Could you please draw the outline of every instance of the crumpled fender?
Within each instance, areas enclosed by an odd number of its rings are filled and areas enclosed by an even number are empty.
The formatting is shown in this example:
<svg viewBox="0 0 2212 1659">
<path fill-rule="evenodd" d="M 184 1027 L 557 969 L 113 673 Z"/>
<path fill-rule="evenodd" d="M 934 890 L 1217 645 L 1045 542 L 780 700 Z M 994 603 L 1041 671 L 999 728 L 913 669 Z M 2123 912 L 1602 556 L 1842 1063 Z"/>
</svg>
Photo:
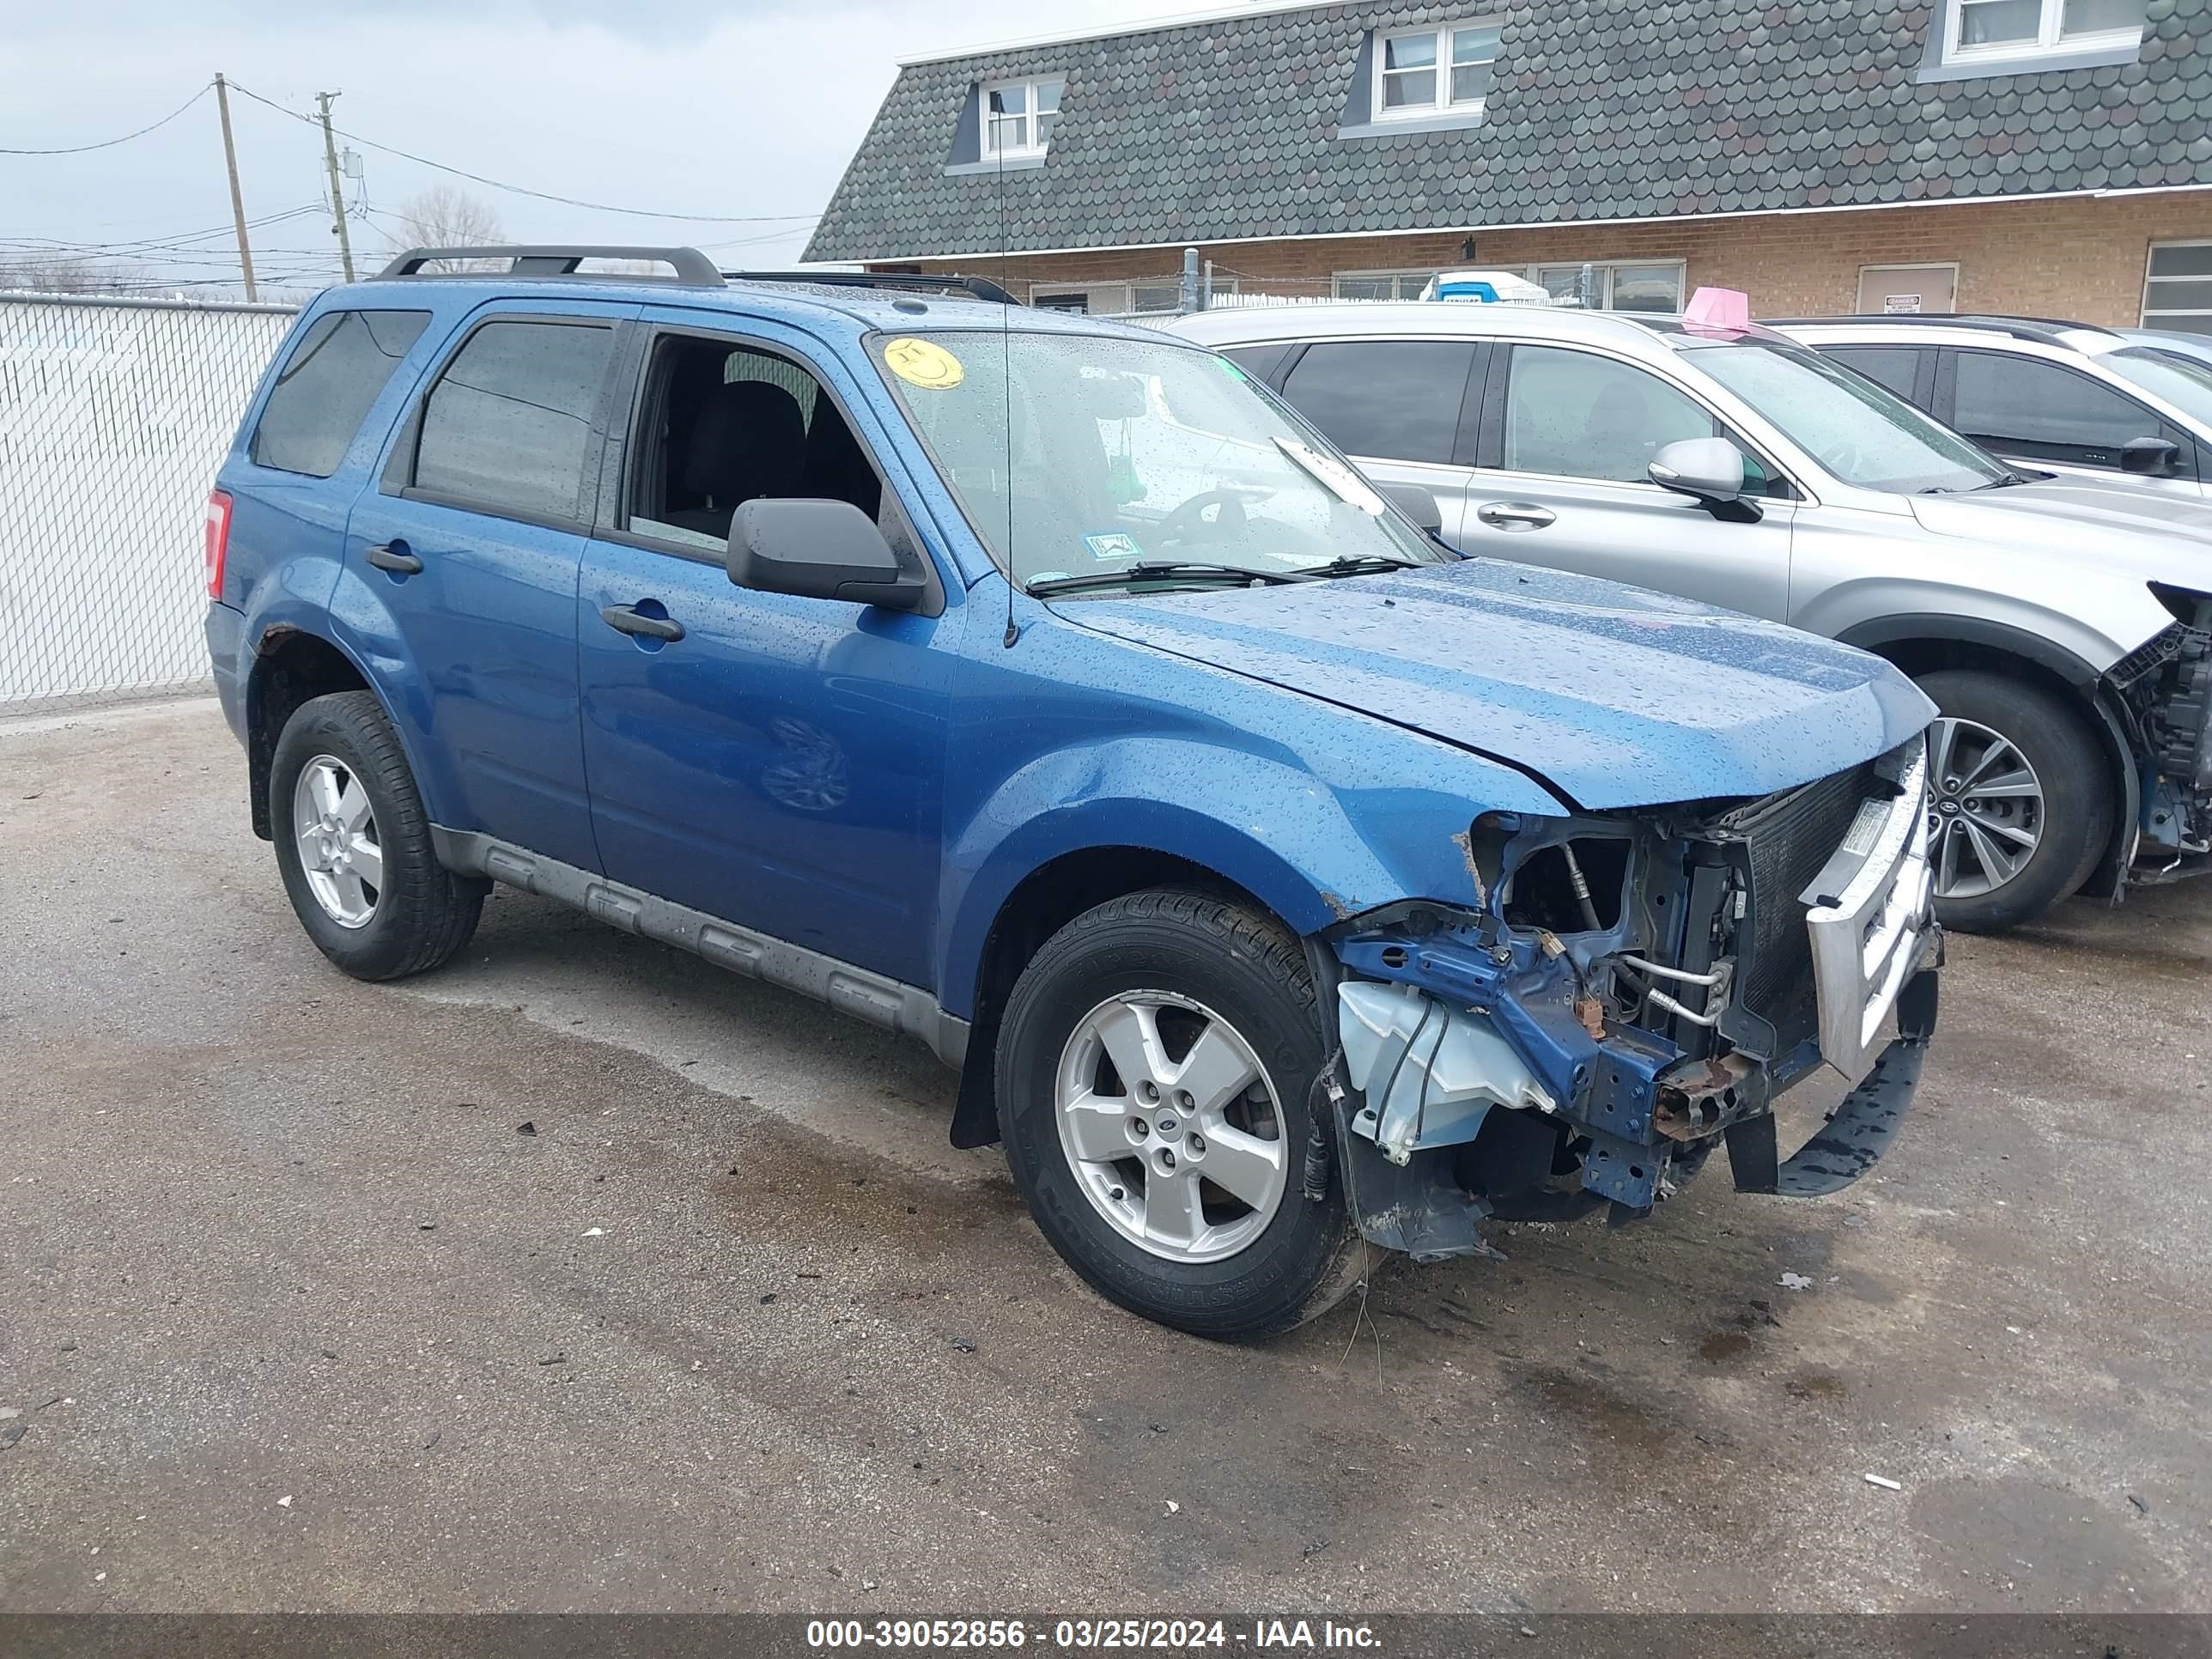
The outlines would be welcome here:
<svg viewBox="0 0 2212 1659">
<path fill-rule="evenodd" d="M 1135 847 L 1184 858 L 1247 889 L 1298 933 L 1310 934 L 1377 906 L 1413 896 L 1470 907 L 1479 900 L 1463 846 L 1471 818 L 1487 809 L 1557 813 L 1565 810 L 1521 774 L 1364 720 L 1366 755 L 1346 775 L 1309 757 L 1263 755 L 1194 737 L 1130 735 L 1038 754 L 1006 775 L 947 836 L 940 899 L 939 998 L 949 1012 L 970 1018 L 983 950 L 998 913 L 1020 883 L 1054 859 L 1091 848 Z M 1426 751 L 1413 766 L 1392 751 L 1413 744 Z M 1324 718 L 1315 727 L 1350 727 L 1353 723 Z"/>
</svg>

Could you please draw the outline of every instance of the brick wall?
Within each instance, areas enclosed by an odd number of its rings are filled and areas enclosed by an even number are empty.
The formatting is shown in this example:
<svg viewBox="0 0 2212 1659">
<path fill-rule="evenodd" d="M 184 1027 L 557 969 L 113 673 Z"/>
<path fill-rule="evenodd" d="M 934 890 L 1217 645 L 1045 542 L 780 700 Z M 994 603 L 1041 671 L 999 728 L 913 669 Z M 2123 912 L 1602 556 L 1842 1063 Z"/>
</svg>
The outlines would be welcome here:
<svg viewBox="0 0 2212 1659">
<path fill-rule="evenodd" d="M 1861 265 L 1957 262 L 1960 309 L 2063 317 L 2111 325 L 2137 323 L 2148 246 L 2154 240 L 2212 237 L 2212 191 L 2130 197 L 1698 220 L 1628 226 L 1477 232 L 1474 259 L 1462 258 L 1463 231 L 1336 240 L 1317 240 L 1201 246 L 1200 252 L 1251 292 L 1327 293 L 1334 272 L 1406 268 L 1506 267 L 1589 260 L 1680 259 L 1686 262 L 1686 292 L 1704 284 L 1740 289 L 1750 294 L 1754 315 L 1834 314 L 1854 309 Z M 1018 293 L 1062 284 L 1173 280 L 1181 265 L 1177 250 L 1152 250 L 930 261 L 1009 281 Z"/>
</svg>

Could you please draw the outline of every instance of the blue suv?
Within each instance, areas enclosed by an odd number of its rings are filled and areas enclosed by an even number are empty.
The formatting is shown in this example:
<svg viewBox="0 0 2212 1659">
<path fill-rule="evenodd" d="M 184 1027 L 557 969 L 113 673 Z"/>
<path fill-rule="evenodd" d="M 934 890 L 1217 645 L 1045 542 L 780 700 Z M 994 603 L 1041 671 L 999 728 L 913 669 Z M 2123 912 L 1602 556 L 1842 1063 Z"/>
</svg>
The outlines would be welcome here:
<svg viewBox="0 0 2212 1659">
<path fill-rule="evenodd" d="M 924 1042 L 963 1073 L 951 1134 L 963 1146 L 1000 1141 L 1039 1227 L 1075 1270 L 1125 1307 L 1196 1334 L 1259 1337 L 1311 1317 L 1358 1276 L 1362 1238 L 1428 1260 L 1484 1251 L 1478 1221 L 1650 1212 L 1724 1143 L 1740 1189 L 1806 1196 L 1845 1185 L 1887 1146 L 1916 1085 L 1936 1014 L 1923 696 L 1880 659 L 1784 627 L 1602 581 L 1459 555 L 1437 540 L 1425 491 L 1370 487 L 1315 430 L 1226 359 L 1168 337 L 1018 307 L 975 279 L 726 277 L 690 249 L 422 249 L 307 307 L 246 412 L 207 512 L 208 635 L 223 707 L 246 752 L 252 811 L 307 935 L 344 972 L 380 981 L 434 969 L 465 944 L 495 882 L 542 894 Z M 1780 1156 L 1773 1101 L 1826 1065 L 1853 1085 L 1811 1143 Z M 606 258 L 655 261 L 660 277 L 594 271 Z"/>
</svg>

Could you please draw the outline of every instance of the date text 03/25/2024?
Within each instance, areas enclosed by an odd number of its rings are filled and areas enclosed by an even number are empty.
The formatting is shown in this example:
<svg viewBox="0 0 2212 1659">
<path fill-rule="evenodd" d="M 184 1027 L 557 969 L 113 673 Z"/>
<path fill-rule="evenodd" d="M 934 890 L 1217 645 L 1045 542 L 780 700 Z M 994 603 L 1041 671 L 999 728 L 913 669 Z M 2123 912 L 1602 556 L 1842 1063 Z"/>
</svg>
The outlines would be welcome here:
<svg viewBox="0 0 2212 1659">
<path fill-rule="evenodd" d="M 824 1620 L 808 1622 L 806 1644 L 816 1650 L 861 1650 L 1019 1649 L 1031 1645 L 1068 1650 L 1127 1651 L 1177 1651 L 1237 1647 L 1256 1650 L 1373 1650 L 1380 1639 L 1368 1625 L 1299 1619 L 1256 1619 L 1240 1629 L 1222 1620 L 1062 1619 L 1034 1627 L 1023 1620 Z"/>
</svg>

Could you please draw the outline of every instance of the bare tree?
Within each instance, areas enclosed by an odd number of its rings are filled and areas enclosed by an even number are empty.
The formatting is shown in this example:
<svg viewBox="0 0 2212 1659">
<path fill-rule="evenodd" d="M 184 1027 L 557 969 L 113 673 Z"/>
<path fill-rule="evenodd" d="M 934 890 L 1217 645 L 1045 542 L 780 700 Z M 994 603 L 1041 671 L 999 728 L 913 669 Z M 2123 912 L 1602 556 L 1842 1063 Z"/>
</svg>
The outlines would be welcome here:
<svg viewBox="0 0 2212 1659">
<path fill-rule="evenodd" d="M 453 185 L 438 185 L 410 198 L 396 212 L 400 231 L 394 240 L 395 252 L 409 248 L 497 245 L 507 239 L 494 208 Z M 432 269 L 452 270 L 465 268 L 466 262 L 436 262 Z"/>
<path fill-rule="evenodd" d="M 0 289 L 64 295 L 91 295 L 130 293 L 149 288 L 152 281 L 143 268 L 134 265 L 103 265 L 82 258 L 52 256 L 16 258 L 0 261 Z"/>
</svg>

